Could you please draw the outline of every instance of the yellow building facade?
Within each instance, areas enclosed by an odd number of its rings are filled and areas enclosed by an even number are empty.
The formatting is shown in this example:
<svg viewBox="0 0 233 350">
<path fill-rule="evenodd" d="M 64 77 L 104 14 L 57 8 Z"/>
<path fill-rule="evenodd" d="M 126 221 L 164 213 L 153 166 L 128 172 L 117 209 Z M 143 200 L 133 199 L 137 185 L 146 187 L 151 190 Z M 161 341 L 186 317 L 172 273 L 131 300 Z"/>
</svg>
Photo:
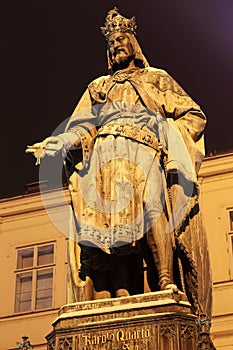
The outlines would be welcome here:
<svg viewBox="0 0 233 350">
<path fill-rule="evenodd" d="M 27 335 L 35 349 L 46 350 L 46 342 L 45 337 L 52 329 L 51 325 L 57 315 L 58 309 L 66 303 L 67 263 L 67 250 L 68 204 L 70 200 L 67 189 L 43 192 L 42 198 L 39 192 L 0 200 L 0 270 L 1 276 L 0 301 L 0 350 L 19 349 L 17 342 L 22 342 L 22 336 Z M 199 181 L 201 192 L 201 207 L 208 236 L 213 274 L 214 290 L 214 297 L 212 333 L 216 349 L 233 350 L 233 153 L 205 157 L 199 176 Z"/>
<path fill-rule="evenodd" d="M 207 232 L 209 244 L 213 279 L 213 299 L 214 297 L 213 311 L 212 332 L 215 345 L 217 349 L 221 349 L 228 350 L 233 349 L 233 153 L 227 153 L 210 157 L 206 157 L 202 165 L 199 176 L 199 180 L 201 192 L 201 207 Z"/>
</svg>

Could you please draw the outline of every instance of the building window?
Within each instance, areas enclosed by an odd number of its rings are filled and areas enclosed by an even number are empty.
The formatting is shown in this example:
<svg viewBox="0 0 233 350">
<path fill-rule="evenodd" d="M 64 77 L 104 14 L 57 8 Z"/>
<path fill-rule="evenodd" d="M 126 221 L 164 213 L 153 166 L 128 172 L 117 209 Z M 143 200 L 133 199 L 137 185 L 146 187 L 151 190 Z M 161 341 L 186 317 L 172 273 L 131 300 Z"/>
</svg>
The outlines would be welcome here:
<svg viewBox="0 0 233 350">
<path fill-rule="evenodd" d="M 230 278 L 233 279 L 233 209 L 229 209 L 231 210 L 228 210 L 228 234 L 229 244 L 230 262 Z"/>
<path fill-rule="evenodd" d="M 229 225 L 230 233 L 233 234 L 233 209 L 231 210 L 229 210 L 228 214 L 229 212 Z"/>
<path fill-rule="evenodd" d="M 54 265 L 54 246 L 53 242 L 48 244 L 41 244 L 23 248 L 17 249 L 17 257 L 15 277 L 15 307 L 14 309 L 16 313 L 23 312 L 46 309 L 47 308 L 51 308 L 53 304 L 53 287 Z"/>
</svg>

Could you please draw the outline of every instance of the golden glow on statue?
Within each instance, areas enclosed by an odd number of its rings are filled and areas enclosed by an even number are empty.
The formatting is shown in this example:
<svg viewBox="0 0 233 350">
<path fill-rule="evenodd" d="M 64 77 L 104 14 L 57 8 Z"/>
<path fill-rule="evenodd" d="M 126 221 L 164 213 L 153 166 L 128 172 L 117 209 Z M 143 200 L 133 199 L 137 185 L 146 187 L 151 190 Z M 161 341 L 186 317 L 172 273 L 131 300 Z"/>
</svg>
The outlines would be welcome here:
<svg viewBox="0 0 233 350">
<path fill-rule="evenodd" d="M 99 77 L 89 84 L 68 123 L 64 133 L 46 139 L 43 143 L 43 154 L 53 156 L 63 149 L 72 202 L 72 212 L 70 226 L 68 303 L 95 298 L 115 297 L 142 293 L 144 284 L 142 275 L 143 261 L 147 264 L 147 275 L 148 283 L 152 291 L 171 289 L 176 292 L 179 288 L 186 294 L 195 314 L 211 317 L 212 297 L 211 273 L 206 235 L 199 208 L 199 191 L 196 177 L 204 155 L 203 133 L 207 119 L 201 109 L 174 80 L 168 73 L 161 69 L 150 67 L 140 48 L 135 36 L 136 27 L 134 19 L 129 20 L 119 14 L 115 7 L 108 14 L 102 31 L 108 41 L 107 52 L 109 75 Z M 27 150 L 35 154 L 36 144 Z"/>
</svg>

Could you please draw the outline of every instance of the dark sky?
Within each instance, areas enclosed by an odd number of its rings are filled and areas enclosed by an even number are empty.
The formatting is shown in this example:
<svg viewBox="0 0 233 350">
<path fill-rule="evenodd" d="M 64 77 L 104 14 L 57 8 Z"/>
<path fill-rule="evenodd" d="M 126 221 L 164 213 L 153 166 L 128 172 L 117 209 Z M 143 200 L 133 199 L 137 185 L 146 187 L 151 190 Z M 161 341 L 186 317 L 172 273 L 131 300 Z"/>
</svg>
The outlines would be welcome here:
<svg viewBox="0 0 233 350">
<path fill-rule="evenodd" d="M 136 16 L 138 26 L 137 37 L 145 55 L 152 66 L 162 68 L 169 72 L 204 110 L 208 118 L 208 124 L 206 134 L 206 153 L 233 150 L 232 132 L 233 104 L 232 86 L 233 82 L 233 0 L 165 0 L 161 1 L 149 0 L 140 1 L 124 0 L 119 1 L 105 0 L 67 1 L 41 0 L 30 0 L 14 1 L 10 0 L 2 6 L 0 14 L 1 74 L 1 119 L 1 182 L 0 194 L 1 198 L 23 194 L 25 184 L 38 180 L 39 168 L 35 167 L 33 157 L 24 153 L 26 146 L 49 136 L 58 125 L 71 114 L 87 84 L 95 78 L 106 73 L 106 41 L 98 29 L 103 23 L 108 10 L 116 5 L 126 17 Z"/>
</svg>

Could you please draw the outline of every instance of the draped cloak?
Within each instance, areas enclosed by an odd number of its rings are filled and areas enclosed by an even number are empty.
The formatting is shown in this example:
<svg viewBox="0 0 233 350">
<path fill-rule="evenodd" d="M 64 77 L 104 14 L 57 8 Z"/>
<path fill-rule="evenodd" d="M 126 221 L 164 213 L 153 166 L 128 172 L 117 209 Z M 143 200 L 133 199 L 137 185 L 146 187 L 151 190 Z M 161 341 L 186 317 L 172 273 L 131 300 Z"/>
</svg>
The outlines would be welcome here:
<svg viewBox="0 0 233 350">
<path fill-rule="evenodd" d="M 74 131 L 81 142 L 67 153 L 66 166 L 72 200 L 72 212 L 70 224 L 68 302 L 80 301 L 85 299 L 87 283 L 79 278 L 78 273 L 80 266 L 80 249 L 77 242 L 89 242 L 106 251 L 111 251 L 111 246 L 118 242 L 133 243 L 149 232 L 144 219 L 147 214 L 152 215 L 156 226 L 159 216 L 164 216 L 164 231 L 172 234 L 175 249 L 183 267 L 181 272 L 185 291 L 196 313 L 204 313 L 210 317 L 212 305 L 212 286 L 207 239 L 198 203 L 199 195 L 197 176 L 204 154 L 203 132 L 206 122 L 205 116 L 200 108 L 174 80 L 168 73 L 161 69 L 147 67 L 119 71 L 111 75 L 100 77 L 89 84 L 67 125 L 66 131 Z"/>
</svg>

